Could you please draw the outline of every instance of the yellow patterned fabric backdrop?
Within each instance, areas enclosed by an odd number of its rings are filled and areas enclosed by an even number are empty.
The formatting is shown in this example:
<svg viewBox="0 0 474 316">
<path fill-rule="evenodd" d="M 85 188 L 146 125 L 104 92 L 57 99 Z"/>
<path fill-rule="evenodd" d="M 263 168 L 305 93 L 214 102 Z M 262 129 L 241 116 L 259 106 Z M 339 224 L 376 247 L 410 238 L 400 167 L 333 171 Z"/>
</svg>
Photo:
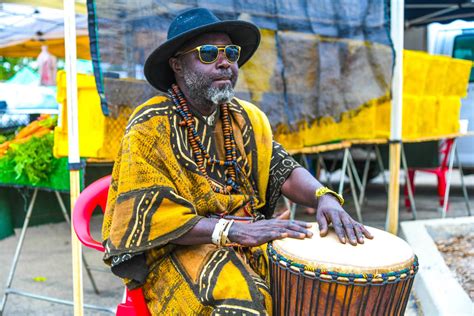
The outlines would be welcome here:
<svg viewBox="0 0 474 316">
<path fill-rule="evenodd" d="M 212 1 L 170 1 L 113 2 L 106 0 L 97 0 L 95 8 L 88 9 L 97 18 L 96 25 L 90 21 L 90 26 L 99 26 L 99 31 L 91 41 L 100 52 L 100 60 L 92 49 L 96 77 L 79 76 L 79 108 L 81 157 L 114 159 L 128 118 L 133 108 L 159 93 L 143 80 L 143 64 L 149 52 L 165 40 L 168 24 L 179 11 L 196 6 L 206 6 L 223 19 L 237 18 L 254 22 L 260 27 L 262 37 L 259 49 L 250 61 L 242 67 L 236 89 L 237 94 L 241 99 L 251 101 L 267 114 L 271 123 L 275 139 L 289 150 L 346 139 L 388 138 L 390 129 L 390 82 L 393 58 L 393 53 L 388 36 L 386 1 L 338 1 L 320 0 L 300 2 L 285 0 L 249 1 L 240 0 Z M 458 132 L 460 100 L 466 94 L 471 62 L 443 56 L 433 56 L 422 52 L 404 51 L 403 139 L 413 139 L 419 137 L 443 135 Z M 58 98 L 62 104 L 62 118 L 56 132 L 55 156 L 65 156 L 67 152 L 67 139 L 65 83 L 61 78 L 59 82 Z M 101 103 L 105 99 L 108 116 L 101 115 Z M 97 90 L 104 92 L 101 98 Z"/>
<path fill-rule="evenodd" d="M 282 0 L 224 0 L 220 1 L 204 0 L 168 1 L 160 0 L 126 1 L 96 0 L 89 6 L 89 27 L 96 80 L 106 112 L 110 106 L 136 106 L 158 92 L 144 84 L 134 100 L 115 87 L 107 77 L 143 80 L 143 66 L 147 56 L 158 46 L 166 40 L 168 27 L 173 18 L 182 10 L 198 7 L 205 7 L 211 10 L 221 19 L 239 19 L 253 22 L 260 28 L 262 36 L 261 45 L 252 59 L 242 67 L 237 87 L 237 97 L 254 103 L 267 114 L 274 130 L 295 131 L 303 124 L 312 124 L 317 120 L 331 118 L 339 122 L 344 114 L 376 100 L 384 100 L 389 96 L 393 58 L 393 53 L 389 37 L 388 1 L 350 0 L 316 0 L 304 1 Z"/>
<path fill-rule="evenodd" d="M 405 140 L 426 137 L 452 134 L 459 131 L 459 115 L 462 98 L 466 96 L 472 62 L 443 56 L 436 56 L 421 52 L 405 50 L 404 58 L 403 134 Z M 110 99 L 114 105 L 110 105 L 111 113 L 108 117 L 102 114 L 99 96 L 97 92 L 94 77 L 85 75 L 78 75 L 79 92 L 80 152 L 82 157 L 98 158 L 111 160 L 115 159 L 126 124 L 133 107 L 133 102 L 141 97 L 140 91 L 146 91 L 151 95 L 155 94 L 143 81 L 107 79 L 108 87 L 121 93 L 116 93 Z M 274 129 L 274 138 L 286 148 L 296 150 L 301 148 L 344 139 L 361 139 L 388 138 L 390 131 L 390 120 L 391 102 L 389 93 L 379 98 L 372 99 L 356 109 L 343 113 L 339 122 L 329 116 L 316 119 L 309 123 L 303 121 L 297 124 L 296 130 L 281 124 Z M 65 85 L 65 76 L 62 72 L 58 76 L 58 100 L 62 105 L 61 118 L 55 132 L 55 142 L 54 153 L 57 158 L 67 156 L 67 119 Z M 251 86 L 254 98 L 263 98 L 271 80 L 271 75 L 263 71 L 259 73 L 250 63 L 245 66 L 237 89 L 242 90 L 242 85 Z"/>
</svg>

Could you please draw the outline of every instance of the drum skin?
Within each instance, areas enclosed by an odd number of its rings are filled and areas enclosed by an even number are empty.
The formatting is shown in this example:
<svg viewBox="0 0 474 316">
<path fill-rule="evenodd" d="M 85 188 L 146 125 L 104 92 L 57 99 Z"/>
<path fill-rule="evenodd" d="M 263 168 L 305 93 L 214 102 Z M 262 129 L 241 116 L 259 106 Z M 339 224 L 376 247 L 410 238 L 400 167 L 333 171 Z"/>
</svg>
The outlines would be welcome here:
<svg viewBox="0 0 474 316">
<path fill-rule="evenodd" d="M 320 238 L 316 223 L 313 223 L 314 238 L 304 240 L 288 239 L 275 241 L 268 246 L 272 297 L 274 315 L 403 315 L 406 307 L 418 265 L 417 259 L 406 242 L 397 237 L 383 231 L 366 226 L 374 236 L 373 240 L 366 240 L 364 245 L 340 244 L 334 231 L 330 231 L 327 237 Z"/>
</svg>

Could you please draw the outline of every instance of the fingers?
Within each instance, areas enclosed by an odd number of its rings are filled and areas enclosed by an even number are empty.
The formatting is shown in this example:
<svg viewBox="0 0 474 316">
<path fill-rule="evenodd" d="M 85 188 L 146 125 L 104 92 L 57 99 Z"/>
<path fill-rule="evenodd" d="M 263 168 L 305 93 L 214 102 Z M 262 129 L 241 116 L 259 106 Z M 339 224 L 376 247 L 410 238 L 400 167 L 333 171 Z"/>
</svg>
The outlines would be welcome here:
<svg viewBox="0 0 474 316">
<path fill-rule="evenodd" d="M 300 233 L 304 234 L 304 237 L 311 237 L 313 234 L 310 230 L 306 229 L 311 227 L 311 224 L 303 221 L 294 221 L 282 220 L 278 220 L 273 223 L 275 228 L 284 229 L 293 232 Z"/>
<path fill-rule="evenodd" d="M 290 238 L 301 239 L 305 239 L 307 236 L 307 234 L 294 231 L 290 230 L 286 230 L 286 232 L 281 235 L 285 235 L 287 236 L 283 238 L 289 237 Z"/>
<path fill-rule="evenodd" d="M 340 216 L 333 216 L 332 219 L 332 221 L 336 234 L 338 237 L 341 243 L 345 244 L 346 243 L 345 232 L 343 228 L 343 225 L 339 217 Z"/>
<path fill-rule="evenodd" d="M 361 224 L 351 219 L 350 218 L 351 222 L 352 229 L 355 233 L 355 235 L 357 239 L 357 243 L 355 243 L 351 242 L 351 244 L 355 245 L 358 243 L 361 244 L 365 243 L 364 242 L 364 236 L 368 238 L 369 239 L 373 239 L 373 237 L 369 231 Z"/>
<path fill-rule="evenodd" d="M 355 230 L 359 229 L 353 223 L 350 217 L 344 217 L 342 220 L 344 227 L 345 232 L 349 240 L 349 243 L 354 246 L 357 245 L 358 241 L 363 244 L 363 237 L 362 240 L 358 238 L 357 231 L 355 233 Z M 357 234 L 357 238 L 356 240 L 356 236 Z"/>
<path fill-rule="evenodd" d="M 342 229 L 349 240 L 349 243 L 354 246 L 358 244 L 364 244 L 364 236 L 370 239 L 374 238 L 367 229 L 361 224 L 354 220 L 348 216 L 341 216 L 337 215 L 332 217 L 337 219 L 332 223 L 337 223 L 338 221 L 342 221 L 343 229 Z M 344 243 L 341 239 L 339 232 L 338 234 L 338 229 L 336 224 L 334 224 L 334 227 L 338 236 L 340 240 Z"/>
<path fill-rule="evenodd" d="M 310 228 L 312 225 L 309 223 L 304 221 L 294 220 L 290 221 L 288 220 L 284 220 L 277 219 L 273 220 L 270 220 L 272 225 L 275 225 L 281 227 L 288 227 L 288 225 L 292 224 L 297 225 L 304 228 Z"/>
<path fill-rule="evenodd" d="M 371 233 L 361 224 L 349 217 L 344 217 L 346 218 L 343 218 L 342 222 L 344 226 L 344 230 L 348 238 L 351 245 L 364 244 L 364 236 L 368 238 L 369 239 L 373 239 L 373 237 Z"/>
<path fill-rule="evenodd" d="M 294 224 L 293 222 L 289 221 L 288 220 L 287 229 L 301 233 L 305 234 L 305 237 L 312 237 L 313 233 L 309 230 L 300 226 L 301 225 Z M 308 224 L 307 222 L 306 224 Z M 307 227 L 306 225 L 305 227 Z"/>
<path fill-rule="evenodd" d="M 266 220 L 258 221 L 249 225 L 254 226 L 250 229 L 251 230 L 247 229 L 247 233 L 250 237 L 250 244 L 261 244 L 273 240 L 277 239 L 290 238 L 302 239 L 306 238 L 311 237 L 313 233 L 308 228 L 312 225 L 302 221 L 294 221 L 271 219 L 273 220 Z"/>
<path fill-rule="evenodd" d="M 302 239 L 306 238 L 306 234 L 301 232 L 299 232 L 284 228 L 275 228 L 270 234 L 269 240 L 280 239 L 289 238 Z"/>
<path fill-rule="evenodd" d="M 373 239 L 374 238 L 372 234 L 366 229 L 364 225 L 360 224 L 359 225 L 359 226 L 364 236 L 370 239 Z"/>
<path fill-rule="evenodd" d="M 323 214 L 323 212 L 318 212 L 317 215 L 316 219 L 318 223 L 321 237 L 325 237 L 327 235 L 328 231 L 328 223 L 326 218 Z"/>
</svg>

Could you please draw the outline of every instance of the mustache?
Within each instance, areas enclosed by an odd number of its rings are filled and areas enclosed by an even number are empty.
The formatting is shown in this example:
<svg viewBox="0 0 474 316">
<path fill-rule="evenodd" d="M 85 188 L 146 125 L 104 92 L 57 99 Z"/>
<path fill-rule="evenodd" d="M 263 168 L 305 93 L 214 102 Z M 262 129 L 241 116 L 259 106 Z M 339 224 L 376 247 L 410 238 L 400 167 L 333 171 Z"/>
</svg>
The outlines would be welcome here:
<svg viewBox="0 0 474 316">
<path fill-rule="evenodd" d="M 212 80 L 221 80 L 223 79 L 232 80 L 235 78 L 235 74 L 228 68 L 227 69 L 221 70 L 219 73 L 212 76 L 211 77 Z"/>
</svg>

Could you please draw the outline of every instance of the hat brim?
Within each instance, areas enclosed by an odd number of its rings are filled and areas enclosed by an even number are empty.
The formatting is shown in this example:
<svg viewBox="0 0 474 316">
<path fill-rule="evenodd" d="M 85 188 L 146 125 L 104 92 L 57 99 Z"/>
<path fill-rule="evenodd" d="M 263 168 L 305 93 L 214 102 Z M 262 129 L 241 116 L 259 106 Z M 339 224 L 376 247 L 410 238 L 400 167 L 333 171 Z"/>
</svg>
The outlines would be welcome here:
<svg viewBox="0 0 474 316">
<path fill-rule="evenodd" d="M 169 59 L 175 54 L 177 50 L 189 40 L 203 33 L 216 32 L 220 32 L 228 34 L 231 39 L 232 43 L 241 46 L 241 53 L 238 63 L 239 67 L 245 64 L 255 52 L 260 42 L 260 33 L 258 29 L 254 24 L 244 21 L 222 21 L 196 28 L 173 38 L 165 42 L 153 51 L 146 60 L 144 68 L 144 74 L 147 80 L 152 86 L 161 91 L 166 92 L 175 81 L 174 73 L 169 64 Z"/>
</svg>

